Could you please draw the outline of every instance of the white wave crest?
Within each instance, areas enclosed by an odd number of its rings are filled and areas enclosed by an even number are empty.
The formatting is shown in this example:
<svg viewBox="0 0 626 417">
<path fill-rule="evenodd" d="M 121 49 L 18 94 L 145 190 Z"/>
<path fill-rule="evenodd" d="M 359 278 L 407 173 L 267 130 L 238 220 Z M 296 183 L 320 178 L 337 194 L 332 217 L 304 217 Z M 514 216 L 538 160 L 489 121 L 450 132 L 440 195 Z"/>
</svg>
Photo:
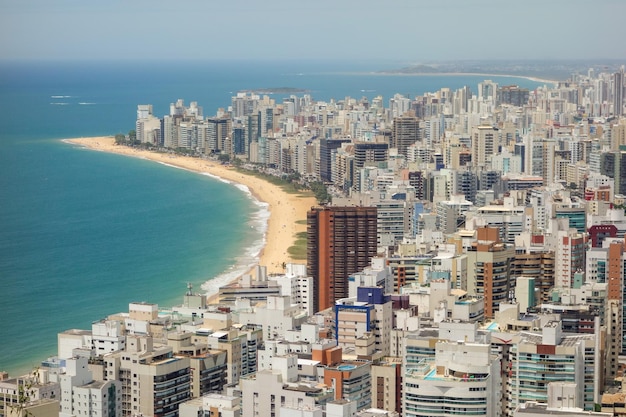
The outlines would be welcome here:
<svg viewBox="0 0 626 417">
<path fill-rule="evenodd" d="M 217 180 L 224 183 L 229 184 L 233 184 L 233 182 L 229 180 L 223 178 L 211 173 L 204 172 L 201 174 Z M 236 184 L 234 185 L 238 185 L 240 184 Z"/>
<path fill-rule="evenodd" d="M 259 263 L 259 256 L 266 243 L 266 234 L 270 215 L 269 204 L 258 200 L 250 191 L 246 185 L 231 181 L 210 173 L 202 172 L 201 174 L 234 186 L 245 193 L 257 208 L 250 217 L 246 225 L 254 229 L 258 238 L 252 242 L 249 246 L 243 249 L 243 254 L 235 258 L 235 262 L 227 270 L 220 274 L 205 281 L 201 286 L 207 296 L 211 296 L 217 294 L 220 286 L 223 286 L 233 281 L 247 272 Z M 193 170 L 159 161 L 163 165 L 192 172 L 198 172 Z"/>
<path fill-rule="evenodd" d="M 244 252 L 241 256 L 237 257 L 234 264 L 227 270 L 203 283 L 201 287 L 209 297 L 219 292 L 219 287 L 223 286 L 238 278 L 247 272 L 259 263 L 259 256 L 266 243 L 266 233 L 268 224 L 268 220 L 270 216 L 269 205 L 256 199 L 250 191 L 248 187 L 242 184 L 232 182 L 216 176 L 204 173 L 207 175 L 219 179 L 223 182 L 228 183 L 233 185 L 245 193 L 253 202 L 257 209 L 250 217 L 247 223 L 248 226 L 256 231 L 258 238 L 245 248 Z"/>
</svg>

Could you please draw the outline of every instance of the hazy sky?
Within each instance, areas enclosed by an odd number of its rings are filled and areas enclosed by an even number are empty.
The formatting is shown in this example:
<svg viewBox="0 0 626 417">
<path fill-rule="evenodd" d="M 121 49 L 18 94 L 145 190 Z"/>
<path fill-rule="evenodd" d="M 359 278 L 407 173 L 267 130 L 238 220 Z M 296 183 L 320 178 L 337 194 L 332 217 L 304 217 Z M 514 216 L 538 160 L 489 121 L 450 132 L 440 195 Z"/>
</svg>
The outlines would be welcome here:
<svg viewBox="0 0 626 417">
<path fill-rule="evenodd" d="M 189 0 L 185 1 L 135 0 L 0 0 L 0 59 L 160 59 L 263 58 L 270 59 L 293 58 L 388 59 L 409 62 L 435 60 L 516 58 L 531 59 L 626 58 L 626 0 L 342 0 Z"/>
</svg>

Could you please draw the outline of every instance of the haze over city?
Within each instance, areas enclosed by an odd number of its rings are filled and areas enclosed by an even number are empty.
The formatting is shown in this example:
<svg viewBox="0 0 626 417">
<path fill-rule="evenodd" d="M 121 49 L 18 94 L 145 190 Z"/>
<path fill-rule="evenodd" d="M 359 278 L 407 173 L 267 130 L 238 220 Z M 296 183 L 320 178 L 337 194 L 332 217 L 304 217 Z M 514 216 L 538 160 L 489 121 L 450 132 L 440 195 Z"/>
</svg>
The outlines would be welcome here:
<svg viewBox="0 0 626 417">
<path fill-rule="evenodd" d="M 601 0 L 590 2 L 580 0 L 528 1 L 466 0 L 425 1 L 421 0 L 398 0 L 390 2 L 344 0 L 336 1 L 295 2 L 286 0 L 217 2 L 193 0 L 180 3 L 148 0 L 93 2 L 70 0 L 34 0 L 14 1 L 2 0 L 0 4 L 0 59 L 90 60 L 135 59 L 348 59 L 413 61 L 471 59 L 579 59 L 624 58 L 626 49 L 617 47 L 618 40 L 626 38 L 623 18 L 626 14 L 626 2 L 618 0 Z"/>
</svg>

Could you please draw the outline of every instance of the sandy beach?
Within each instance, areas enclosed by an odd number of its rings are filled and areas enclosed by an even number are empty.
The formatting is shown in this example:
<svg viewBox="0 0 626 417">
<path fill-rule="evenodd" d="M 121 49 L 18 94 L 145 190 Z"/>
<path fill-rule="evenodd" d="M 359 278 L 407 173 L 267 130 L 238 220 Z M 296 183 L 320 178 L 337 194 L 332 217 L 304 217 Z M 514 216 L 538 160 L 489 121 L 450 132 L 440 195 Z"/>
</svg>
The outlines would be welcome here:
<svg viewBox="0 0 626 417">
<path fill-rule="evenodd" d="M 423 72 L 409 73 L 381 71 L 382 72 L 373 73 L 373 75 L 398 76 L 448 76 L 452 77 L 457 76 L 472 76 L 495 77 L 521 78 L 536 82 L 550 84 L 556 84 L 560 82 L 559 80 L 547 79 L 533 76 L 529 76 L 510 74 L 484 73 L 462 72 Z"/>
<path fill-rule="evenodd" d="M 86 147 L 90 149 L 141 158 L 186 169 L 200 173 L 207 173 L 235 183 L 245 185 L 258 200 L 267 203 L 270 214 L 266 235 L 266 244 L 259 257 L 259 265 L 266 266 L 268 273 L 280 273 L 284 271 L 282 266 L 283 262 L 305 263 L 307 261 L 298 261 L 291 258 L 287 249 L 295 243 L 297 233 L 306 231 L 306 224 L 296 224 L 300 220 L 306 220 L 306 212 L 317 203 L 313 196 L 304 196 L 285 192 L 280 187 L 253 176 L 243 174 L 230 167 L 222 165 L 216 162 L 195 158 L 154 152 L 132 148 L 122 145 L 116 145 L 113 137 L 91 137 L 84 138 L 65 139 L 64 142 Z M 215 300 L 215 294 L 208 294 L 211 298 Z"/>
</svg>

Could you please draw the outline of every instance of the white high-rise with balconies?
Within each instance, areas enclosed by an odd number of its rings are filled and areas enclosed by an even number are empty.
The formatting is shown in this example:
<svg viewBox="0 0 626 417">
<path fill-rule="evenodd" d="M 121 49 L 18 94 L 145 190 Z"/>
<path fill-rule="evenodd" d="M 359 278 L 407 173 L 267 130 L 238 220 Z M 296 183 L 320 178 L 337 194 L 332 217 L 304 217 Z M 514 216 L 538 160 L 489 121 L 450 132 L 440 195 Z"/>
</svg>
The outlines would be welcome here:
<svg viewBox="0 0 626 417">
<path fill-rule="evenodd" d="M 405 364 L 403 379 L 403 394 L 402 409 L 404 417 L 449 416 L 478 415 L 492 417 L 501 416 L 501 359 L 499 355 L 492 354 L 490 344 L 447 342 L 436 342 L 434 358 L 424 358 L 416 364 Z"/>
</svg>

